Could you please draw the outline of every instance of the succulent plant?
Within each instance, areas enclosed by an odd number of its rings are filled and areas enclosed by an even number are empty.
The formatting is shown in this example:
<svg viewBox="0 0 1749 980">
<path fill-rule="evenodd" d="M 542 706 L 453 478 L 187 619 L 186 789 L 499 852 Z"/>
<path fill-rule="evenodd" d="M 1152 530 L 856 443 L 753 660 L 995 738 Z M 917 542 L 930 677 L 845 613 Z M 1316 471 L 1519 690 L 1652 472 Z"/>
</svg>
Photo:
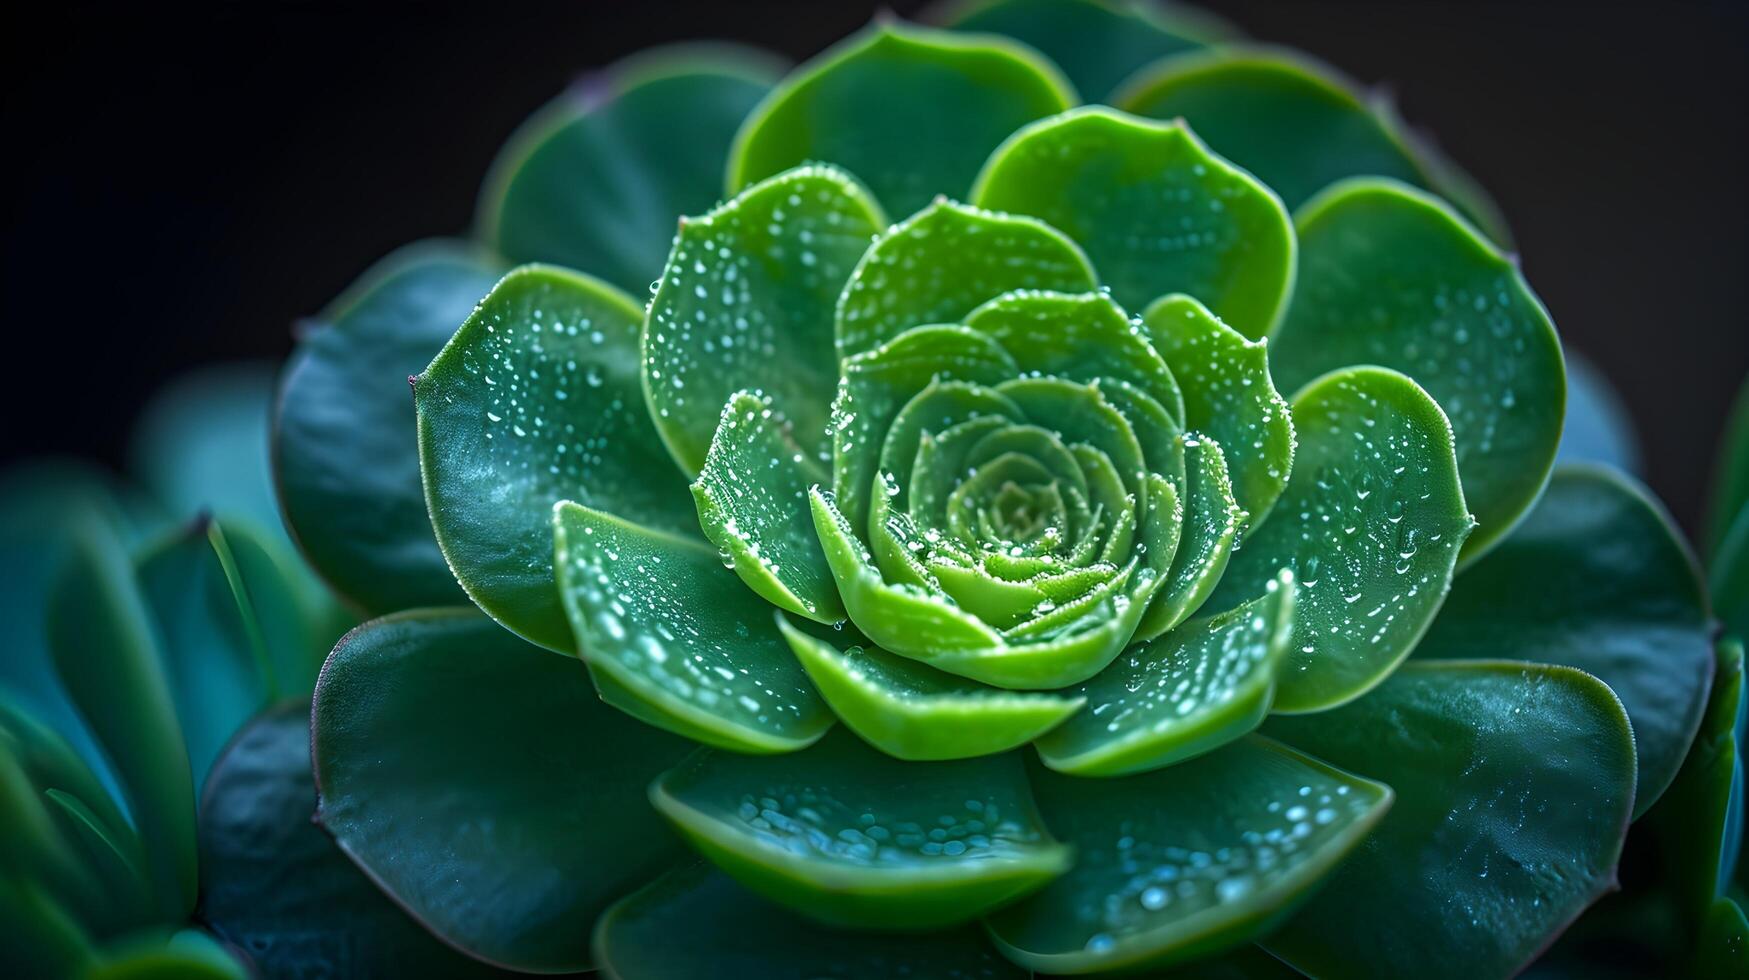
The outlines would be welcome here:
<svg viewBox="0 0 1749 980">
<path fill-rule="evenodd" d="M 1743 964 L 1741 910 L 1720 888 L 1736 860 L 1742 652 L 1716 633 L 1699 567 L 1661 506 L 1619 468 L 1634 458 L 1603 379 L 1579 374 L 1572 402 L 1561 344 L 1486 195 L 1382 102 L 1302 54 L 1239 43 L 1224 24 L 1186 10 L 1081 0 L 997 0 L 946 9 L 938 29 L 885 19 L 794 70 L 742 47 L 686 45 L 632 57 L 544 109 L 513 137 L 487 178 L 475 241 L 417 243 L 386 259 L 309 324 L 279 383 L 271 456 L 280 513 L 309 565 L 370 619 L 332 647 L 309 710 L 250 693 L 213 714 L 145 692 L 256 676 L 249 631 L 111 647 L 135 667 L 107 705 L 153 704 L 168 736 L 136 739 L 181 776 L 116 774 L 127 793 L 160 793 L 183 816 L 202 772 L 200 922 L 270 976 L 317 966 L 359 973 L 601 970 L 616 977 L 1017 976 L 1183 967 L 1192 975 L 1512 975 L 1541 955 L 1616 879 L 1630 823 L 1663 876 L 1600 907 L 1540 965 L 1552 971 L 1609 959 L 1612 923 L 1658 921 L 1678 940 L 1634 953 L 1658 968 L 1733 971 Z M 149 447 L 155 482 L 209 507 L 217 478 L 191 454 Z M 223 521 L 191 531 L 247 624 L 264 593 L 223 560 Z M 6 865 L 5 898 L 62 892 L 36 865 Z M 361 873 L 296 831 L 313 776 L 317 821 Z M 151 919 L 161 930 L 188 920 L 192 888 Z M 99 760 L 127 758 L 127 733 L 99 732 Z M 100 610 L 84 626 L 112 631 L 128 617 Z"/>
</svg>

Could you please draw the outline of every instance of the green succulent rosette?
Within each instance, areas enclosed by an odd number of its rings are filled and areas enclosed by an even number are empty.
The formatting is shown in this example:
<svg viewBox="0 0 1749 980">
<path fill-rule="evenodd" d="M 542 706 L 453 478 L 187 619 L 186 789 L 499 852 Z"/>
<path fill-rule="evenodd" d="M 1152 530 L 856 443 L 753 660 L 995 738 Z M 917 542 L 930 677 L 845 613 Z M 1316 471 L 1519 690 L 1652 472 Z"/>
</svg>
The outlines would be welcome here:
<svg viewBox="0 0 1749 980">
<path fill-rule="evenodd" d="M 641 57 L 543 112 L 496 164 L 482 203 L 481 245 L 420 245 L 389 259 L 319 319 L 282 386 L 274 455 L 283 510 L 312 565 L 376 618 L 335 647 L 315 691 L 311 736 L 319 822 L 371 879 L 443 941 L 489 964 L 536 973 L 598 968 L 619 977 L 1082 973 L 1172 967 L 1256 975 L 1513 974 L 1613 884 L 1627 827 L 1673 787 L 1706 718 L 1716 657 L 1706 597 L 1692 559 L 1655 501 L 1613 470 L 1554 464 L 1569 413 L 1561 344 L 1483 198 L 1353 83 L 1295 56 L 1222 44 L 1207 23 L 1128 4 L 1013 0 L 950 9 L 943 30 L 884 20 L 778 79 L 767 57 L 725 48 Z"/>
</svg>

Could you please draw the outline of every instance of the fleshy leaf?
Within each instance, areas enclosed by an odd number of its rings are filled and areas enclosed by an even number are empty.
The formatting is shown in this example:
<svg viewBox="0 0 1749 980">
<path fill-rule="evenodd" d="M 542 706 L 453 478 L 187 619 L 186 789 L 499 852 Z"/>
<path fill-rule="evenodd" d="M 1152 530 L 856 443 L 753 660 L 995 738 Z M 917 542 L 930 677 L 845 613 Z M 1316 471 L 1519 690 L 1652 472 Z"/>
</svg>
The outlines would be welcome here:
<svg viewBox="0 0 1749 980">
<path fill-rule="evenodd" d="M 743 752 L 789 752 L 813 743 L 835 720 L 813 689 L 778 630 L 767 602 L 744 587 L 704 543 L 639 527 L 605 513 L 567 502 L 559 505 L 553 515 L 560 591 L 584 658 L 599 681 L 611 678 L 612 688 L 602 685 L 603 698 L 647 721 L 701 741 Z"/>
<path fill-rule="evenodd" d="M 605 971 L 622 980 L 660 980 L 696 976 L 797 980 L 853 976 L 978 978 L 982 980 L 1024 980 L 1028 973 L 1001 960 L 975 927 L 924 933 L 888 933 L 830 927 L 814 922 L 752 894 L 724 874 L 701 862 L 665 875 L 612 906 L 595 925 L 595 958 Z"/>
<path fill-rule="evenodd" d="M 781 757 L 755 757 L 702 750 L 658 779 L 651 787 L 651 800 L 706 857 L 751 889 L 822 922 L 863 927 L 931 928 L 967 921 L 1032 891 L 1068 867 L 1069 854 L 1038 821 L 1019 754 L 940 762 L 902 762 L 882 754 L 842 731 L 803 752 Z"/>
<path fill-rule="evenodd" d="M 588 77 L 525 122 L 499 153 L 482 191 L 478 220 L 481 238 L 514 262 L 550 262 L 594 274 L 632 293 L 640 292 L 660 271 L 671 242 L 676 215 L 702 213 L 721 197 L 723 166 L 740 123 L 781 74 L 781 62 L 762 51 L 731 44 L 681 44 L 645 51 Z"/>
<path fill-rule="evenodd" d="M 159 913 L 169 921 L 181 920 L 193 907 L 196 895 L 195 792 L 189 757 L 151 622 L 129 560 L 111 531 L 94 521 L 76 529 L 71 553 L 48 597 L 47 636 L 52 659 L 63 686 L 109 758 L 129 804 L 128 809 L 143 844 L 143 860 Z"/>
<path fill-rule="evenodd" d="M 780 618 L 779 623 L 793 651 L 826 701 L 852 731 L 880 750 L 901 760 L 936 761 L 988 755 L 1014 749 L 1057 726 L 1083 706 L 1085 699 L 1046 693 L 1020 693 L 994 688 L 938 671 L 914 660 L 861 644 L 840 650 L 839 645 L 801 631 Z"/>
<path fill-rule="evenodd" d="M 672 471 L 646 413 L 639 386 L 638 331 L 643 314 L 628 296 L 597 280 L 556 268 L 527 265 L 508 274 L 488 295 L 414 384 L 420 457 L 427 501 L 440 546 L 463 589 L 486 613 L 531 642 L 562 652 L 576 649 L 553 583 L 551 511 L 558 499 L 574 499 L 653 527 L 690 532 L 697 516 L 684 484 Z"/>
<path fill-rule="evenodd" d="M 1001 36 L 969 36 L 890 22 L 878 23 L 808 61 L 784 80 L 744 122 L 729 159 L 727 182 L 731 194 L 760 179 L 811 160 L 840 165 L 861 178 L 893 213 L 908 214 L 921 210 L 935 194 L 963 195 L 990 150 L 1021 125 L 1076 104 L 1075 93 L 1057 69 L 1033 50 Z"/>
<path fill-rule="evenodd" d="M 304 555 L 336 589 L 368 610 L 381 612 L 422 604 L 459 602 L 464 598 L 436 543 L 420 479 L 415 409 L 407 391 L 406 379 L 425 368 L 503 272 L 493 261 L 460 243 L 429 242 L 405 247 L 375 265 L 305 333 L 284 372 L 275 409 L 272 454 L 281 507 Z"/>
<path fill-rule="evenodd" d="M 1374 364 L 1403 371 L 1432 394 L 1451 421 L 1466 500 L 1480 523 L 1462 550 L 1467 564 L 1504 536 L 1534 502 L 1546 481 L 1560 439 L 1565 401 L 1565 379 L 1559 340 L 1546 312 L 1514 264 L 1435 197 L 1386 179 L 1358 178 L 1335 185 L 1306 204 L 1295 216 L 1302 251 L 1295 302 L 1272 345 L 1271 365 L 1283 386 L 1291 390 L 1331 370 L 1354 364 Z"/>
<path fill-rule="evenodd" d="M 1216 590 L 1233 555 L 1246 514 L 1235 501 L 1223 447 L 1213 440 L 1193 433 L 1183 438 L 1187 496 L 1181 511 L 1182 531 L 1166 580 L 1140 622 L 1135 638 L 1146 641 L 1167 632 L 1202 607 Z M 1264 581 L 1255 582 L 1257 593 L 1265 587 Z"/>
<path fill-rule="evenodd" d="M 316 818 L 363 871 L 438 937 L 482 960 L 524 971 L 561 972 L 591 967 L 586 926 L 614 900 L 673 863 L 684 849 L 654 825 L 643 800 L 648 780 L 685 754 L 686 743 L 634 721 L 600 702 L 581 664 L 531 647 L 471 609 L 413 611 L 373 621 L 350 633 L 333 652 L 318 684 L 312 716 L 312 758 L 319 798 Z"/>
<path fill-rule="evenodd" d="M 683 218 L 643 328 L 643 386 L 651 417 L 671 455 L 684 471 L 695 476 L 702 467 L 723 405 L 736 390 L 749 389 L 774 398 L 796 423 L 795 437 L 810 454 L 823 451 L 828 407 L 839 372 L 832 333 L 834 305 L 852 271 L 885 221 L 879 206 L 853 177 L 833 167 L 807 165 L 763 181 L 699 218 Z"/>
<path fill-rule="evenodd" d="M 1709 582 L 1716 615 L 1725 623 L 1727 629 L 1737 633 L 1749 633 L 1749 506 L 1744 506 L 1720 543 L 1713 557 L 1709 575 Z"/>
<path fill-rule="evenodd" d="M 1613 466 L 1627 473 L 1639 474 L 1642 468 L 1640 445 L 1631 416 L 1609 379 L 1589 360 L 1569 349 L 1565 351 L 1567 398 L 1562 434 L 1557 453 L 1557 463 L 1591 461 Z"/>
<path fill-rule="evenodd" d="M 846 616 L 813 526 L 807 499 L 808 489 L 824 480 L 824 473 L 798 449 L 782 417 L 775 414 L 769 402 L 748 392 L 739 392 L 725 406 L 699 479 L 691 486 L 702 530 L 722 555 L 728 556 L 741 580 L 770 603 L 828 625 Z"/>
<path fill-rule="evenodd" d="M 359 975 L 489 976 L 497 973 L 439 942 L 398 907 L 311 822 L 315 796 L 310 765 L 310 713 L 308 703 L 297 700 L 272 709 L 238 731 L 212 770 L 199 810 L 201 853 L 201 921 L 218 936 L 248 954 L 261 975 L 276 977 L 320 975 L 339 964 Z"/>
<path fill-rule="evenodd" d="M 1362 841 L 1391 805 L 1391 788 L 1335 769 L 1267 738 L 1249 736 L 1211 754 L 1154 772 L 1111 780 L 1083 780 L 1044 771 L 1034 773 L 1041 809 L 1077 853 L 1077 865 L 1035 896 L 995 915 L 987 922 L 997 943 L 1010 958 L 1037 971 L 1060 974 L 1168 965 L 1232 948 L 1269 930 Z"/>
<path fill-rule="evenodd" d="M 1221 41 L 1235 32 L 1233 28 L 1201 10 L 1175 4 L 1169 6 L 1147 0 L 982 0 L 963 4 L 945 19 L 948 25 L 961 30 L 987 32 L 1011 37 L 1037 48 L 1059 66 L 1084 97 L 1092 101 L 1111 101 L 1107 94 L 1134 71 L 1159 58 L 1193 50 Z"/>
<path fill-rule="evenodd" d="M 1072 690 L 1092 707 L 1040 738 L 1037 746 L 1044 764 L 1061 772 L 1085 776 L 1123 775 L 1163 767 L 1214 750 L 1256 728 L 1265 718 L 1273 698 L 1276 675 L 1292 636 L 1294 587 L 1291 575 L 1283 572 L 1260 598 L 1220 614 L 1185 624 L 1152 641 L 1132 646 L 1094 679 Z"/>
<path fill-rule="evenodd" d="M 1409 147 L 1364 102 L 1358 86 L 1329 67 L 1296 52 L 1255 46 L 1227 46 L 1158 61 L 1124 82 L 1112 103 L 1122 109 L 1155 119 L 1183 119 L 1216 152 L 1244 168 L 1278 193 L 1291 210 L 1338 179 L 1362 175 L 1385 176 L 1424 186 L 1425 179 Z"/>
<path fill-rule="evenodd" d="M 1585 670 L 1609 685 L 1622 702 L 1632 724 L 1638 764 L 1636 818 L 1656 802 L 1683 762 L 1705 709 L 1714 653 L 1701 574 L 1670 517 L 1639 487 L 1610 469 L 1584 464 L 1557 468 L 1539 504 L 1512 535 L 1457 579 L 1442 611 L 1417 649 L 1415 656 L 1450 659 L 1502 658 L 1567 665 Z"/>
<path fill-rule="evenodd" d="M 1014 289 L 1042 289 L 1075 292 L 1092 291 L 1099 283 L 1081 248 L 1057 231 L 1033 218 L 983 211 L 941 198 L 883 233 L 864 254 L 839 297 L 835 315 L 837 352 L 842 359 L 878 347 L 914 325 L 958 322 L 986 300 Z"/>
<path fill-rule="evenodd" d="M 125 937 L 105 950 L 100 961 L 81 974 L 82 980 L 251 980 L 256 975 L 253 969 L 240 958 L 238 951 L 230 949 L 203 931 L 193 928 L 185 928 L 169 934 L 160 929 L 152 929 Z"/>
<path fill-rule="evenodd" d="M 1274 954 L 1311 975 L 1461 977 L 1514 975 L 1613 881 L 1632 805 L 1635 765 L 1628 719 L 1608 686 L 1573 668 L 1494 661 L 1431 663 L 1408 663 L 1372 694 L 1326 714 L 1271 719 L 1264 732 L 1329 761 L 1388 781 L 1398 796 L 1392 814 L 1297 915 L 1262 942 Z"/>
<path fill-rule="evenodd" d="M 1285 309 L 1294 279 L 1296 238 L 1286 210 L 1273 192 L 1205 148 L 1186 126 L 1154 122 L 1096 105 L 1070 111 L 1022 128 L 992 153 L 974 187 L 971 201 L 979 206 L 1036 216 L 1080 243 L 1119 303 L 1137 311 L 1166 293 L 1182 292 L 1198 297 L 1225 322 L 1249 338 L 1268 335 Z"/>
<path fill-rule="evenodd" d="M 1320 711 L 1361 695 L 1385 678 L 1409 654 L 1439 610 L 1450 587 L 1460 547 L 1472 526 L 1459 480 L 1450 426 L 1439 406 L 1409 378 L 1384 368 L 1361 367 L 1335 372 L 1306 387 L 1294 399 L 1292 410 L 1299 441 L 1298 460 L 1274 514 L 1236 553 L 1211 604 L 1220 609 L 1256 595 L 1281 567 L 1292 569 L 1298 586 L 1293 644 L 1279 680 L 1276 712 Z"/>
<path fill-rule="evenodd" d="M 1232 482 L 1235 501 L 1249 513 L 1249 528 L 1255 529 L 1265 518 L 1286 485 L 1293 466 L 1295 437 L 1287 402 L 1276 389 L 1269 373 L 1266 341 L 1252 341 L 1223 324 L 1195 299 L 1184 295 L 1165 296 L 1148 307 L 1143 317 L 1155 346 L 1184 386 L 1185 427 L 1214 439 L 1221 446 Z"/>
</svg>

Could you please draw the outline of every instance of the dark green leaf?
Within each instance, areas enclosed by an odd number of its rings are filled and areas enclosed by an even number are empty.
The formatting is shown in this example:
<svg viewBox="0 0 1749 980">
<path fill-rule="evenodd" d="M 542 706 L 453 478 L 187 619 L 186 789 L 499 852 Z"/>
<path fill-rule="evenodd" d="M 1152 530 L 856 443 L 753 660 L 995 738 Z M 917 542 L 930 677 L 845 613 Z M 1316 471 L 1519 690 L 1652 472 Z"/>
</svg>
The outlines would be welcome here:
<svg viewBox="0 0 1749 980">
<path fill-rule="evenodd" d="M 1635 817 L 1647 812 L 1681 767 L 1705 710 L 1714 654 L 1701 574 L 1673 522 L 1644 490 L 1612 470 L 1584 464 L 1558 468 L 1538 505 L 1512 535 L 1458 578 L 1444 608 L 1417 649 L 1417 657 L 1453 659 L 1501 658 L 1577 666 L 1608 684 L 1623 703 L 1632 724 L 1638 761 Z"/>
<path fill-rule="evenodd" d="M 281 505 L 304 555 L 337 590 L 370 611 L 381 612 L 425 604 L 459 602 L 463 596 L 435 541 L 420 479 L 415 410 L 406 379 L 424 369 L 498 279 L 502 269 L 493 261 L 461 243 L 427 242 L 405 247 L 376 264 L 304 334 L 283 375 L 276 409 L 272 452 Z"/>
<path fill-rule="evenodd" d="M 1739 391 L 1726 424 L 1714 470 L 1710 502 L 1707 518 L 1706 551 L 1709 556 L 1716 556 L 1732 526 L 1749 507 L 1749 379 Z"/>
<path fill-rule="evenodd" d="M 1635 768 L 1632 736 L 1626 715 L 1606 685 L 1573 668 L 1497 662 L 1408 663 L 1371 695 L 1324 714 L 1271 719 L 1264 731 L 1331 762 L 1387 780 L 1397 793 L 1396 805 L 1368 842 L 1291 921 L 1262 944 L 1303 971 L 1322 976 L 1413 976 L 1433 978 L 1513 975 L 1550 943 L 1565 926 L 1613 883 L 1615 868 L 1632 807 Z"/>
<path fill-rule="evenodd" d="M 1247 174 L 1214 155 L 1183 125 L 1154 122 L 1096 105 L 1064 113 L 1021 129 L 993 152 L 979 175 L 972 194 L 974 205 L 1036 216 L 1079 242 L 1122 305 L 1139 311 L 1164 294 L 1180 292 L 1195 296 L 1240 333 L 1252 338 L 1268 335 L 1285 309 L 1294 279 L 1295 247 L 1293 228 L 1279 197 Z"/>
<path fill-rule="evenodd" d="M 697 517 L 684 484 L 668 463 L 645 410 L 640 388 L 638 332 L 643 313 L 628 296 L 596 280 L 551 267 L 527 266 L 511 272 L 490 293 L 415 383 L 419 447 L 427 501 L 440 546 L 467 594 L 492 617 L 532 642 L 562 652 L 576 648 L 553 582 L 551 512 L 558 499 L 574 499 L 654 527 L 691 532 Z"/>
<path fill-rule="evenodd" d="M 738 126 L 783 71 L 777 58 L 751 48 L 726 44 L 681 44 L 645 51 L 589 77 L 525 122 L 500 152 L 488 176 L 479 203 L 479 235 L 513 262 L 552 262 L 591 273 L 637 295 L 662 269 L 678 215 L 701 213 L 721 198 L 724 163 Z"/>
<path fill-rule="evenodd" d="M 437 936 L 481 959 L 520 970 L 552 972 L 589 968 L 587 927 L 613 900 L 670 865 L 683 850 L 644 803 L 647 780 L 682 756 L 687 745 L 601 704 L 581 663 L 532 648 L 471 609 L 411 611 L 368 623 L 349 634 L 331 655 L 316 691 L 312 722 L 313 764 L 319 796 L 317 819 L 364 872 Z"/>
<path fill-rule="evenodd" d="M 997 36 L 965 36 L 885 20 L 825 51 L 790 74 L 747 119 L 737 137 L 728 166 L 728 189 L 734 193 L 763 178 L 812 160 L 839 165 L 857 175 L 894 214 L 912 214 L 937 194 L 964 195 L 988 152 L 1022 124 L 1070 107 L 1077 101 L 1066 79 L 1034 50 Z"/>
</svg>

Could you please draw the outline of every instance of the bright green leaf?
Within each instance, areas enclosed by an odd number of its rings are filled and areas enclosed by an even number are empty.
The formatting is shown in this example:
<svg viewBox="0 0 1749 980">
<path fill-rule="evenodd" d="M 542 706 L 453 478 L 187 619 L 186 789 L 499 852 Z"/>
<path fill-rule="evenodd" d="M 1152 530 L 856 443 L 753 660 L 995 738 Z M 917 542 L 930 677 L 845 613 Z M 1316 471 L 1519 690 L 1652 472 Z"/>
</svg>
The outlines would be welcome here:
<svg viewBox="0 0 1749 980">
<path fill-rule="evenodd" d="M 1247 515 L 1236 503 L 1223 447 L 1213 440 L 1194 433 L 1183 438 L 1187 499 L 1181 509 L 1182 534 L 1173 556 L 1169 574 L 1141 621 L 1136 633 L 1137 640 L 1150 640 L 1170 630 L 1202 607 L 1223 579 Z M 1266 586 L 1261 579 L 1255 584 L 1259 592 Z"/>
<path fill-rule="evenodd" d="M 990 156 L 973 189 L 972 201 L 979 206 L 1036 216 L 1080 243 L 1117 300 L 1129 309 L 1142 309 L 1164 294 L 1180 292 L 1195 296 L 1240 333 L 1253 338 L 1268 335 L 1285 309 L 1294 281 L 1296 239 L 1285 208 L 1273 192 L 1211 152 L 1185 126 L 1155 122 L 1094 105 L 1037 122 L 1015 133 Z"/>
<path fill-rule="evenodd" d="M 683 852 L 643 804 L 646 782 L 683 755 L 687 744 L 628 718 L 600 702 L 582 665 L 529 646 L 471 609 L 414 611 L 375 620 L 354 631 L 335 649 L 317 687 L 312 718 L 313 765 L 319 797 L 317 819 L 346 853 L 398 903 L 441 939 L 486 961 L 525 971 L 563 972 L 590 968 L 587 927 L 611 902 L 668 866 Z"/>
</svg>

